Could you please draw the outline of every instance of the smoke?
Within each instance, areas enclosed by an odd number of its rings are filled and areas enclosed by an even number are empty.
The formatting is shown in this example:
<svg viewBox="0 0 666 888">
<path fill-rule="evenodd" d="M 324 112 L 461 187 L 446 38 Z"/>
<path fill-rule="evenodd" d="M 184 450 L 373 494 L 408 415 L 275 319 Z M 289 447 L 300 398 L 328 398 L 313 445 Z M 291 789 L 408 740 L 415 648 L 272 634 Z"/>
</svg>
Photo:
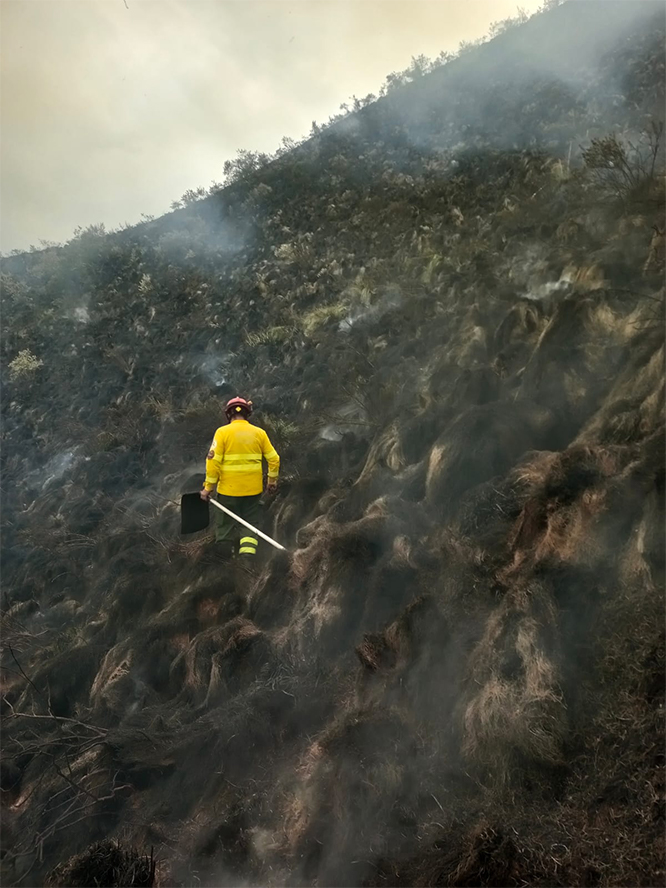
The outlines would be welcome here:
<svg viewBox="0 0 666 888">
<path fill-rule="evenodd" d="M 31 488 L 36 489 L 45 490 L 56 481 L 61 481 L 67 473 L 77 465 L 83 458 L 80 454 L 80 448 L 77 447 L 72 449 L 60 452 L 54 455 L 42 468 L 29 471 L 26 478 L 28 484 Z"/>
<path fill-rule="evenodd" d="M 218 388 L 228 382 L 229 376 L 229 358 L 215 355 L 205 355 L 198 358 L 192 358 L 191 361 L 193 365 L 204 378 L 213 386 Z"/>
<path fill-rule="evenodd" d="M 544 283 L 525 293 L 525 298 L 538 302 L 544 300 L 553 295 L 565 293 L 569 290 L 569 286 L 571 282 L 571 278 L 564 273 L 561 278 L 555 281 L 549 281 Z"/>
<path fill-rule="evenodd" d="M 3 249 L 23 247 L 39 236 L 65 241 L 75 226 L 102 219 L 111 227 L 140 218 L 141 213 L 161 213 L 187 189 L 219 179 L 224 162 L 240 147 L 272 150 L 283 135 L 301 136 L 351 95 L 376 91 L 386 73 L 418 52 L 435 53 L 479 34 L 493 17 L 513 12 L 516 0 L 483 0 L 474 4 L 387 3 L 376 0 L 359 4 L 320 2 L 313 7 L 259 2 L 245 4 L 166 2 L 162 10 L 140 1 L 130 10 L 121 1 L 86 3 L 78 13 L 68 5 L 5 3 L 3 35 L 4 126 Z M 76 151 L 71 139 L 73 121 L 77 128 Z M 89 74 L 84 82 L 77 75 L 83 66 Z M 349 50 L 343 62 L 338 48 L 343 45 Z M 530 9 L 538 0 L 525 0 Z"/>
<path fill-rule="evenodd" d="M 400 287 L 393 285 L 387 285 L 372 302 L 360 301 L 352 307 L 348 314 L 339 322 L 338 327 L 339 332 L 349 332 L 354 327 L 363 322 L 376 322 L 387 312 L 399 307 L 402 303 L 404 298 Z"/>
<path fill-rule="evenodd" d="M 375 113 L 380 120 L 383 103 L 403 120 L 409 144 L 432 153 L 443 173 L 474 147 L 518 150 L 540 147 L 562 155 L 568 152 L 570 162 L 578 157 L 579 142 L 588 138 L 592 120 L 595 132 L 616 129 L 618 117 L 641 119 L 641 113 L 627 96 L 627 82 L 634 74 L 622 64 L 622 49 L 629 33 L 635 41 L 664 29 L 664 5 L 656 0 L 637 0 L 631 3 L 609 2 L 605 0 L 571 0 L 546 15 L 537 15 L 519 27 L 513 27 L 490 42 L 448 64 L 416 83 L 395 91 L 366 112 L 369 120 Z M 562 121 L 561 107 L 570 108 L 570 122 Z M 664 102 L 655 96 L 654 112 L 659 114 Z M 451 152 L 454 159 L 442 157 L 442 152 Z M 411 101 L 418 89 L 419 103 Z"/>
<path fill-rule="evenodd" d="M 335 411 L 335 416 L 334 421 L 323 426 L 319 432 L 319 437 L 324 440 L 334 442 L 340 442 L 346 434 L 358 434 L 360 428 L 367 429 L 368 419 L 365 409 L 358 403 L 354 401 L 350 401 Z"/>
<path fill-rule="evenodd" d="M 158 251 L 167 258 L 174 261 L 199 261 L 209 257 L 225 258 L 250 247 L 253 241 L 253 222 L 251 216 L 243 206 L 230 211 L 219 197 L 213 196 L 194 203 L 159 219 L 139 226 L 140 233 L 156 236 Z"/>
<path fill-rule="evenodd" d="M 330 424 L 325 426 L 320 430 L 319 434 L 322 439 L 333 442 L 337 442 L 341 441 L 344 433 L 344 430 L 339 426 Z"/>
</svg>

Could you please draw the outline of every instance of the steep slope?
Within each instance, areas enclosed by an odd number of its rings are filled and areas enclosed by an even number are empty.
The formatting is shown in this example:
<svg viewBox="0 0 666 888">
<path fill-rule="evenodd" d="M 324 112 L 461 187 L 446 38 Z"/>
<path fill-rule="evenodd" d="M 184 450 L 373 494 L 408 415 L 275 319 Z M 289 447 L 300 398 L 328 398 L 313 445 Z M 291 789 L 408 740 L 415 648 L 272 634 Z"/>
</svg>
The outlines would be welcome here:
<svg viewBox="0 0 666 888">
<path fill-rule="evenodd" d="M 52 873 L 52 884 L 84 884 L 134 866 L 135 884 L 150 884 L 150 866 L 116 861 L 111 838 L 156 851 L 158 884 L 479 885 L 653 885 L 663 881 L 664 469 L 663 163 L 664 11 L 661 3 L 567 3 L 346 118 L 258 171 L 244 173 L 224 191 L 156 221 L 111 235 L 88 229 L 64 247 L 3 259 L 3 878 L 7 884 L 40 884 L 55 865 L 85 854 Z M 249 393 L 284 462 L 281 491 L 269 508 L 269 529 L 292 553 L 265 556 L 255 577 L 221 564 L 207 538 L 179 539 L 177 500 L 201 465 L 226 395 Z"/>
</svg>

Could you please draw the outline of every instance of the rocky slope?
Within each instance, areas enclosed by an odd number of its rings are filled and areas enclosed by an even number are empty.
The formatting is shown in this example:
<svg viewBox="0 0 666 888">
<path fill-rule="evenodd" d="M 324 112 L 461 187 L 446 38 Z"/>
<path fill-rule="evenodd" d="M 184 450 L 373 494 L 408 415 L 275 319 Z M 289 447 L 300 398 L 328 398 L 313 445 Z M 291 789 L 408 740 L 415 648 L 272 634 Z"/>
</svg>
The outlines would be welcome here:
<svg viewBox="0 0 666 888">
<path fill-rule="evenodd" d="M 3 878 L 5 883 L 212 885 L 654 885 L 663 881 L 664 505 L 663 141 L 664 11 L 660 3 L 565 3 L 338 122 L 255 172 L 240 167 L 230 187 L 163 218 L 111 234 L 89 228 L 66 245 L 3 259 L 3 492 L 2 705 Z M 266 552 L 254 576 L 220 563 L 207 537 L 179 538 L 177 502 L 201 464 L 226 396 L 250 395 L 284 462 L 281 491 L 267 509 L 267 528 L 291 550 L 284 557 Z M 155 854 L 156 872 L 129 847 Z"/>
</svg>

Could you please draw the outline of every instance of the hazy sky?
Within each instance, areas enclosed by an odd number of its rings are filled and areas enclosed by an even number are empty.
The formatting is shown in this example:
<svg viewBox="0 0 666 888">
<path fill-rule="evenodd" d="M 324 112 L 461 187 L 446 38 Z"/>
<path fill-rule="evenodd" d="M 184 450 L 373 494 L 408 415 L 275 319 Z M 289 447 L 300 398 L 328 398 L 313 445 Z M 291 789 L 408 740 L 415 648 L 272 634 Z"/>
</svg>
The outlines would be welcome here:
<svg viewBox="0 0 666 888">
<path fill-rule="evenodd" d="M 283 136 L 300 137 L 310 131 L 312 121 L 324 122 L 351 96 L 377 92 L 388 73 L 408 67 L 411 57 L 422 53 L 431 57 L 485 34 L 491 22 L 516 14 L 517 4 L 532 13 L 542 0 L 372 0 L 0 0 L 1 60 L 0 250 L 26 247 L 41 240 L 67 241 L 76 226 L 104 222 L 108 228 L 139 220 L 142 213 L 161 215 L 185 190 L 223 180 L 222 164 L 240 148 L 274 150 Z"/>
</svg>

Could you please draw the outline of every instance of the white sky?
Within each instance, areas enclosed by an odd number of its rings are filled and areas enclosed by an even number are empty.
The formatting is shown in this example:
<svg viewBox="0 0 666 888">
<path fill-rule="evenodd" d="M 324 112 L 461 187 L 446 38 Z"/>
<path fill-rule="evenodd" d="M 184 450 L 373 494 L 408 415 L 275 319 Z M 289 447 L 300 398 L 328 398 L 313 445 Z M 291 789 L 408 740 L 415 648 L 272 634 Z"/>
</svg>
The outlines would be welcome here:
<svg viewBox="0 0 666 888">
<path fill-rule="evenodd" d="M 141 213 L 161 215 L 185 190 L 223 180 L 223 164 L 240 148 L 273 151 L 284 135 L 298 138 L 309 132 L 312 121 L 325 122 L 350 96 L 377 93 L 387 74 L 408 67 L 412 55 L 434 56 L 485 34 L 491 22 L 516 14 L 518 4 L 531 14 L 542 0 L 427 0 L 1 0 L 0 195 L 0 250 L 7 251 L 48 240 L 67 241 L 76 226 L 103 222 L 110 228 L 139 221 Z"/>
</svg>

